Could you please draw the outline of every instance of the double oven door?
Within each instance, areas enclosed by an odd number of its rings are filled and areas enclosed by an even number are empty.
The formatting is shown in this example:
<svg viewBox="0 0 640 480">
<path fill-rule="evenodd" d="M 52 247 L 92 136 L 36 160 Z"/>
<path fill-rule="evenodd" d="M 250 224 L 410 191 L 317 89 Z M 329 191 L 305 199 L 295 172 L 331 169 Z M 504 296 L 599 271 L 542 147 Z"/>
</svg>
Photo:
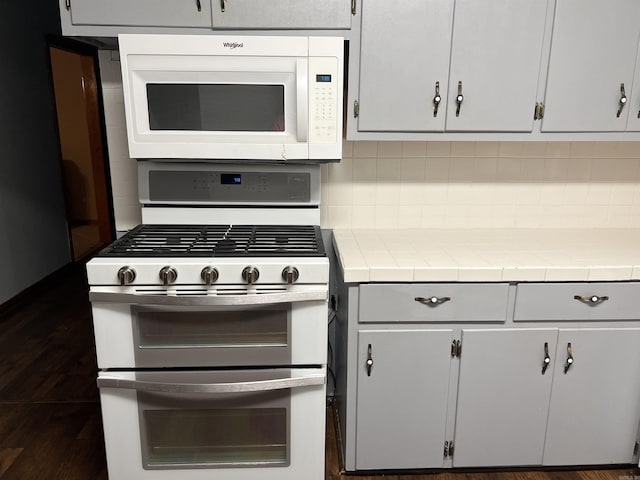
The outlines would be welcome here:
<svg viewBox="0 0 640 480">
<path fill-rule="evenodd" d="M 212 296 L 189 300 L 188 296 L 164 296 L 124 293 L 121 287 L 92 287 L 91 293 L 99 372 L 98 383 L 100 390 L 109 475 L 111 480 L 166 479 L 231 479 L 323 479 L 326 378 L 326 291 L 314 286 L 300 286 L 291 293 L 276 293 Z"/>
</svg>

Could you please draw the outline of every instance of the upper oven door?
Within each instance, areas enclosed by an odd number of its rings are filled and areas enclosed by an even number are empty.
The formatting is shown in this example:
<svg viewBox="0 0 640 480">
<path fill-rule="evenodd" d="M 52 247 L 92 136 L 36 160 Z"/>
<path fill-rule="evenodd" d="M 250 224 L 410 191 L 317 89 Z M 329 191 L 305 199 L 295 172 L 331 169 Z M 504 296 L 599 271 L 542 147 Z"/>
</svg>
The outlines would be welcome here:
<svg viewBox="0 0 640 480">
<path fill-rule="evenodd" d="M 344 43 L 341 37 L 275 37 L 212 35 L 120 35 L 119 43 L 129 150 L 131 158 L 250 160 L 270 161 L 303 160 L 334 161 L 341 159 L 343 53 Z"/>
<path fill-rule="evenodd" d="M 100 369 L 119 368 L 251 366 L 319 365 L 326 363 L 326 354 L 327 318 L 326 293 L 316 287 L 301 286 L 299 292 L 203 296 L 195 297 L 188 295 L 165 296 L 156 294 L 124 293 L 116 291 L 121 287 L 92 287 L 91 296 L 98 365 Z"/>
</svg>

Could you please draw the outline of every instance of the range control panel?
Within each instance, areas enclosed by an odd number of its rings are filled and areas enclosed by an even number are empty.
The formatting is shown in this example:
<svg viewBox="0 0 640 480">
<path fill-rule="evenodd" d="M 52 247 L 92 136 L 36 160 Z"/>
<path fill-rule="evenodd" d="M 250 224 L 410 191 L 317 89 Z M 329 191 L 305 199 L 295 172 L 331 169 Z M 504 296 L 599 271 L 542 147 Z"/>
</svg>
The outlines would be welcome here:
<svg viewBox="0 0 640 480">
<path fill-rule="evenodd" d="M 311 183 L 310 174 L 303 172 L 285 172 L 241 171 L 193 171 L 187 170 L 179 171 L 149 170 L 149 200 L 154 203 L 209 203 L 221 204 L 244 203 L 296 203 L 309 202 L 311 195 Z"/>
<path fill-rule="evenodd" d="M 337 59 L 329 57 L 323 58 L 314 57 L 309 59 L 309 89 L 309 139 L 310 143 L 335 143 L 337 139 L 336 116 L 339 111 L 338 104 L 338 70 Z"/>
</svg>

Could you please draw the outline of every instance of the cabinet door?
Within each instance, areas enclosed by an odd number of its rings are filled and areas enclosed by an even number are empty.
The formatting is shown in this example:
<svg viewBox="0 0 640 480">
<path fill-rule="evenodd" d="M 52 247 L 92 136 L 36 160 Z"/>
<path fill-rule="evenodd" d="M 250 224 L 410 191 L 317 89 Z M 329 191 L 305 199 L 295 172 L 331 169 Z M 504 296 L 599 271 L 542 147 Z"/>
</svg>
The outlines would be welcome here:
<svg viewBox="0 0 640 480">
<path fill-rule="evenodd" d="M 360 331 L 358 335 L 358 373 L 356 443 L 356 469 L 389 469 L 442 467 L 451 358 L 450 349 L 452 338 L 452 330 L 395 330 L 379 331 Z M 366 365 L 369 355 L 373 362 L 369 376 Z"/>
<path fill-rule="evenodd" d="M 111 25 L 134 26 L 181 27 L 211 27 L 211 7 L 210 0 L 71 0 L 71 16 L 73 25 Z"/>
<path fill-rule="evenodd" d="M 385 0 L 366 0 L 362 6 L 362 22 L 360 60 L 360 77 L 358 131 L 415 132 L 442 131 L 444 126 L 453 6 L 453 0 L 415 0 L 393 4 Z M 441 101 L 438 110 L 434 115 L 434 99 L 436 92 L 436 82 L 439 82 Z"/>
<path fill-rule="evenodd" d="M 547 12 L 547 0 L 456 0 L 446 123 L 446 131 L 499 131 L 530 132 L 533 128 L 533 115 L 536 99 L 544 31 Z M 460 82 L 463 99 L 458 116 L 456 99 Z"/>
<path fill-rule="evenodd" d="M 636 65 L 634 79 L 634 83 L 628 105 L 629 110 L 628 115 L 627 131 L 637 132 L 640 131 L 640 46 L 639 44 L 635 65 Z"/>
<path fill-rule="evenodd" d="M 554 369 L 554 381 L 550 407 L 544 456 L 544 465 L 631 464 L 640 415 L 640 329 L 634 328 L 613 329 L 561 329 L 558 338 L 558 351 Z M 571 344 L 572 364 L 565 374 L 565 367 L 568 354 L 568 344 Z"/>
<path fill-rule="evenodd" d="M 213 28 L 269 29 L 349 29 L 351 25 L 351 0 L 271 0 L 267 1 L 253 0 L 212 0 L 212 6 Z"/>
<path fill-rule="evenodd" d="M 545 99 L 545 114 L 541 128 L 545 132 L 602 131 L 625 131 L 630 108 L 628 103 L 617 118 L 622 82 L 628 99 L 631 93 L 640 27 L 640 3 L 636 0 L 611 0 L 605 3 L 599 0 L 563 0 L 557 2 Z"/>
<path fill-rule="evenodd" d="M 462 335 L 462 346 L 455 433 L 455 452 L 453 458 L 453 466 L 487 466 L 540 465 L 542 461 L 549 401 L 551 389 L 557 329 L 464 329 Z M 543 372 L 546 343 L 551 365 Z"/>
</svg>

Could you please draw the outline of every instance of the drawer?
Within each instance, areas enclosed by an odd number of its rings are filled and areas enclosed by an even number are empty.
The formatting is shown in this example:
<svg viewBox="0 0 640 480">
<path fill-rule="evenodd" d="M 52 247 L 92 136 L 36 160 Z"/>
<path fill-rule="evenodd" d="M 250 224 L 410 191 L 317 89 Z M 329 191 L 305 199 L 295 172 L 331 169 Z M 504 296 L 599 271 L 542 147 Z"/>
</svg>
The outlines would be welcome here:
<svg viewBox="0 0 640 480">
<path fill-rule="evenodd" d="M 359 287 L 359 323 L 420 322 L 502 322 L 506 321 L 509 284 L 364 284 Z"/>
<path fill-rule="evenodd" d="M 517 288 L 514 317 L 514 321 L 569 321 L 636 320 L 640 319 L 640 283 L 532 283 L 530 284 L 519 284 Z"/>
</svg>

